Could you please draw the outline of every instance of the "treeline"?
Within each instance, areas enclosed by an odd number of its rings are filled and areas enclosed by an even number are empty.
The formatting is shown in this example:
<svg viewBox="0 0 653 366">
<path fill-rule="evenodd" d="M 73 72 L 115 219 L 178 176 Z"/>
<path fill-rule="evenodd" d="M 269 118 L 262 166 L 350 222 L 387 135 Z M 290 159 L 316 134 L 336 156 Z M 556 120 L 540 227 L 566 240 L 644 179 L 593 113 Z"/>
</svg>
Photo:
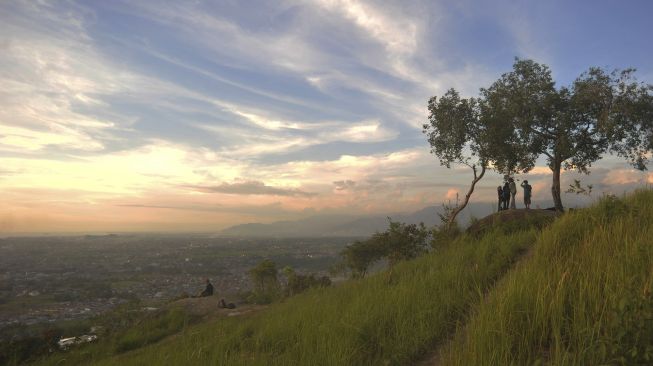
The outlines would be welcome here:
<svg viewBox="0 0 653 366">
<path fill-rule="evenodd" d="M 459 235 L 460 231 L 457 225 L 450 227 L 445 225 L 428 228 L 422 223 L 418 224 L 409 224 L 392 221 L 389 217 L 389 226 L 385 231 L 376 233 L 364 240 L 357 240 L 347 246 L 340 252 L 341 262 L 331 268 L 331 273 L 343 273 L 351 278 L 363 278 L 374 264 L 385 261 L 391 271 L 394 266 L 401 261 L 414 259 L 438 247 L 441 243 L 449 241 Z M 328 276 L 320 276 L 314 273 L 302 274 L 287 266 L 281 272 L 285 278 L 280 278 L 280 273 L 275 262 L 266 258 L 248 272 L 253 285 L 253 290 L 241 296 L 248 302 L 260 304 L 267 304 L 284 297 L 292 296 L 303 292 L 311 288 L 330 286 L 332 281 Z"/>
<path fill-rule="evenodd" d="M 267 304 L 280 299 L 298 294 L 315 287 L 327 287 L 331 285 L 331 279 L 327 276 L 319 276 L 315 274 L 302 274 L 298 273 L 290 266 L 285 267 L 282 271 L 285 277 L 285 284 L 281 283 L 276 263 L 269 259 L 265 259 L 249 271 L 249 274 L 253 284 L 253 290 L 242 295 L 246 302 L 261 304 Z"/>
</svg>

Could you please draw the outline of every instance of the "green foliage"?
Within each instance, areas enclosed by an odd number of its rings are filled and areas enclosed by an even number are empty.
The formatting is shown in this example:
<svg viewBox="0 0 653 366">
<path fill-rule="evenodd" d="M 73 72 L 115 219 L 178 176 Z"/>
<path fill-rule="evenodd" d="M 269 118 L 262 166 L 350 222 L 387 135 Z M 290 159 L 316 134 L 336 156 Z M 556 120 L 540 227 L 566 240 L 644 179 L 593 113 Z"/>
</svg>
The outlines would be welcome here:
<svg viewBox="0 0 653 366">
<path fill-rule="evenodd" d="M 452 225 L 448 225 L 444 224 L 433 228 L 431 232 L 431 239 L 429 244 L 432 249 L 436 250 L 443 247 L 452 242 L 462 233 L 456 221 L 454 221 Z"/>
<path fill-rule="evenodd" d="M 278 272 L 275 263 L 269 259 L 265 259 L 249 271 L 250 276 L 254 285 L 254 292 L 249 296 L 248 301 L 259 304 L 266 304 L 270 303 L 278 298 L 280 286 L 278 279 Z"/>
<path fill-rule="evenodd" d="M 431 147 L 431 152 L 439 158 L 441 165 L 450 168 L 452 163 L 465 164 L 473 164 L 473 159 L 479 165 L 485 166 L 486 162 L 485 149 L 490 144 L 479 123 L 478 101 L 474 98 L 466 99 L 460 98 L 460 94 L 453 89 L 449 89 L 441 98 L 433 97 L 428 101 L 429 117 L 429 123 L 423 125 L 424 132 Z M 471 151 L 468 156 L 465 150 L 467 146 Z"/>
<path fill-rule="evenodd" d="M 60 351 L 55 347 L 49 348 L 55 351 L 34 364 L 40 365 L 87 365 L 106 358 L 155 343 L 166 337 L 179 332 L 198 320 L 179 308 L 174 308 L 152 312 L 143 312 L 138 304 L 132 304 L 120 308 L 95 320 L 94 324 L 101 324 L 105 330 L 99 337 L 98 342 L 76 346 L 65 352 Z M 57 335 L 70 336 L 76 336 L 87 332 L 87 329 L 65 330 Z"/>
<path fill-rule="evenodd" d="M 549 166 L 553 172 L 553 198 L 557 209 L 563 210 L 560 194 L 560 169 L 573 169 L 587 174 L 591 165 L 609 151 L 625 157 L 638 169 L 645 169 L 646 153 L 651 150 L 651 142 L 642 138 L 653 134 L 649 120 L 653 112 L 653 86 L 638 83 L 634 77 L 634 69 L 608 71 L 594 67 L 583 73 L 568 87 L 556 89 L 549 67 L 533 61 L 516 59 L 512 71 L 504 74 L 488 88 L 481 90 L 482 96 L 480 103 L 482 112 L 480 119 L 514 132 L 513 139 L 502 140 L 493 156 L 511 156 L 518 152 L 531 161 L 524 167 L 529 169 L 540 154 L 546 156 Z M 497 166 L 507 165 L 497 159 Z M 495 121 L 498 115 L 500 123 Z"/>
<path fill-rule="evenodd" d="M 629 365 L 644 365 L 653 364 L 653 301 L 650 288 L 646 287 L 643 292 L 636 288 L 630 288 L 630 293 L 613 305 L 607 317 L 607 323 L 595 345 L 595 351 L 600 359 L 604 360 L 606 364 Z"/>
<path fill-rule="evenodd" d="M 30 325 L 20 324 L 15 324 L 2 328 L 2 334 L 0 337 L 0 365 L 21 365 L 37 359 L 58 350 L 57 342 L 62 337 L 82 334 L 88 331 L 91 323 L 87 318 L 83 320 L 76 320 L 62 321 L 54 323 L 39 323 Z"/>
<path fill-rule="evenodd" d="M 182 309 L 172 309 L 154 317 L 146 318 L 139 322 L 117 337 L 114 348 L 116 353 L 120 353 L 145 346 L 145 345 L 157 342 L 167 336 L 175 333 L 184 328 L 189 321 L 189 317 Z"/>
<path fill-rule="evenodd" d="M 418 224 L 407 224 L 398 222 L 394 222 L 390 220 L 389 227 L 385 232 L 377 233 L 372 236 L 372 240 L 378 242 L 384 253 L 391 267 L 400 261 L 413 259 L 426 252 L 427 248 L 427 240 L 430 234 L 423 223 Z"/>
<path fill-rule="evenodd" d="M 480 118 L 480 104 L 476 98 L 463 99 L 455 89 L 450 89 L 441 98 L 433 97 L 428 101 L 429 116 L 428 123 L 423 125 L 423 130 L 431 147 L 431 153 L 438 157 L 441 165 L 451 168 L 451 164 L 463 164 L 472 170 L 473 176 L 470 188 L 461 206 L 457 202 L 456 207 L 447 213 L 447 225 L 452 226 L 456 216 L 465 208 L 474 190 L 475 185 L 483 178 L 487 168 L 493 160 L 492 153 L 493 136 L 488 132 L 492 131 L 484 127 Z"/>
<path fill-rule="evenodd" d="M 5 365 L 21 365 L 38 357 L 49 352 L 49 351 L 55 347 L 53 345 L 58 339 L 57 335 L 60 333 L 56 330 L 52 328 L 52 332 L 45 332 L 39 336 L 31 336 L 19 339 L 4 340 L 0 341 L 0 364 Z"/>
<path fill-rule="evenodd" d="M 341 253 L 347 266 L 351 271 L 352 277 L 357 278 L 364 277 L 370 265 L 381 259 L 387 259 L 388 263 L 391 267 L 400 261 L 405 260 L 413 259 L 427 251 L 427 240 L 431 233 L 426 228 L 423 223 L 418 224 L 410 224 L 394 222 L 389 218 L 389 227 L 386 231 L 374 234 L 369 239 L 361 241 L 357 241 L 347 246 Z"/>
<path fill-rule="evenodd" d="M 314 274 L 304 275 L 296 273 L 291 267 L 286 267 L 283 271 L 287 278 L 287 286 L 285 290 L 287 296 L 293 296 L 306 291 L 311 288 L 322 287 L 327 287 L 331 285 L 331 279 L 327 276 L 318 277 Z"/>
<path fill-rule="evenodd" d="M 369 266 L 381 259 L 385 254 L 382 248 L 378 244 L 377 242 L 370 239 L 365 240 L 358 240 L 344 248 L 341 253 L 345 266 L 350 270 L 353 278 L 360 278 L 364 277 L 368 270 Z"/>
<path fill-rule="evenodd" d="M 570 169 L 588 173 L 591 165 L 609 151 L 626 158 L 639 170 L 646 169 L 647 155 L 653 147 L 653 85 L 638 83 L 634 76 L 634 69 L 607 71 L 594 66 L 579 76 L 570 86 L 556 89 L 549 67 L 530 60 L 516 59 L 512 71 L 504 74 L 489 87 L 480 89 L 480 98 L 464 99 L 452 88 L 439 98 L 433 97 L 429 100 L 429 123 L 423 126 L 432 151 L 447 168 L 453 163 L 482 167 L 491 166 L 500 173 L 526 172 L 533 168 L 537 158 L 544 154 L 553 173 L 553 198 L 558 211 L 563 209 L 560 193 L 560 171 Z"/>
<path fill-rule="evenodd" d="M 651 240 L 653 236 L 653 191 L 643 191 L 625 199 L 618 199 L 613 196 L 606 197 L 595 207 L 566 214 L 554 224 L 544 229 L 536 243 L 533 255 L 502 280 L 473 314 L 465 327 L 460 327 L 453 341 L 443 354 L 441 365 L 522 365 L 541 364 L 566 365 L 652 365 L 653 313 L 653 300 L 651 293 L 653 282 L 653 248 Z"/>
</svg>

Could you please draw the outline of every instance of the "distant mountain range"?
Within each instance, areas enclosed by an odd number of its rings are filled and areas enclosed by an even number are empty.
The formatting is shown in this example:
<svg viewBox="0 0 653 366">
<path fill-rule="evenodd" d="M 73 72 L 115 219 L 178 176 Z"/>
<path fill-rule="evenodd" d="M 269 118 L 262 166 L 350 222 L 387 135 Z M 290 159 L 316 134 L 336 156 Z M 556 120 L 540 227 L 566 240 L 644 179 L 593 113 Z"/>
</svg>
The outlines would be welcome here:
<svg viewBox="0 0 653 366">
<path fill-rule="evenodd" d="M 263 236 L 282 237 L 311 237 L 334 236 L 362 237 L 371 235 L 377 231 L 384 231 L 388 226 L 388 216 L 394 221 L 404 222 L 409 224 L 423 222 L 428 226 L 433 226 L 440 223 L 437 213 L 442 211 L 442 207 L 431 206 L 412 213 L 398 213 L 382 215 L 363 216 L 343 215 L 317 215 L 294 221 L 280 221 L 267 224 L 257 223 L 250 223 L 232 226 L 221 231 L 221 234 L 229 236 L 242 236 L 259 237 Z M 459 216 L 459 223 L 465 227 L 472 217 L 482 218 L 497 209 L 490 203 L 476 203 L 469 205 Z"/>
</svg>

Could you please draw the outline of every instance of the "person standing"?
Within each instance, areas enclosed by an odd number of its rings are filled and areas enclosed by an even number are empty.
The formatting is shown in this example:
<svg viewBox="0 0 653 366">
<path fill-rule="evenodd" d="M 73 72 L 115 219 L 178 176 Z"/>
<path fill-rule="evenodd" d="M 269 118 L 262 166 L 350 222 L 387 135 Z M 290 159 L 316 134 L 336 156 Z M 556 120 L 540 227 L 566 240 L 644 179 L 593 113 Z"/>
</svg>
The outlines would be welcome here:
<svg viewBox="0 0 653 366">
<path fill-rule="evenodd" d="M 501 186 L 499 186 L 497 187 L 498 201 L 498 211 L 501 211 L 502 209 L 503 195 L 503 191 Z"/>
<path fill-rule="evenodd" d="M 509 178 L 510 201 L 510 208 L 512 209 L 516 209 L 516 207 L 515 198 L 517 191 L 516 185 L 513 178 Z"/>
<path fill-rule="evenodd" d="M 504 185 L 502 190 L 503 206 L 503 210 L 507 210 L 510 198 L 510 192 L 509 183 L 507 180 Z"/>
<path fill-rule="evenodd" d="M 520 184 L 524 191 L 524 202 L 526 209 L 530 209 L 531 202 L 531 198 L 532 186 L 530 185 L 529 184 L 527 180 L 525 180 Z"/>
</svg>

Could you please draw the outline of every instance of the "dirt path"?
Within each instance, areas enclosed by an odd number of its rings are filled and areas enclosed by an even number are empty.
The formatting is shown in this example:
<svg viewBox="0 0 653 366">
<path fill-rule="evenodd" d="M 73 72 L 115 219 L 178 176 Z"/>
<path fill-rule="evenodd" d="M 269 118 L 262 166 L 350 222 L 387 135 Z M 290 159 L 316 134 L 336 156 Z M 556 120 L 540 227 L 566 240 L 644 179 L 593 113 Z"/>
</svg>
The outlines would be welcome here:
<svg viewBox="0 0 653 366">
<path fill-rule="evenodd" d="M 441 353 L 453 340 L 456 331 L 455 328 L 446 340 L 436 345 L 432 351 L 428 353 L 419 361 L 414 364 L 416 366 L 439 366 L 441 363 Z M 502 279 L 503 279 L 521 263 L 534 255 L 534 244 L 529 247 L 529 248 L 518 255 L 512 264 L 485 292 L 483 302 L 487 302 L 489 294 L 499 285 Z"/>
<path fill-rule="evenodd" d="M 256 313 L 268 306 L 245 304 L 239 305 L 234 309 L 228 309 L 220 308 L 218 305 L 220 298 L 216 296 L 209 296 L 211 297 L 195 298 L 188 298 L 175 301 L 167 304 L 167 307 L 182 307 L 188 314 L 205 318 L 226 317 L 249 315 Z"/>
</svg>

